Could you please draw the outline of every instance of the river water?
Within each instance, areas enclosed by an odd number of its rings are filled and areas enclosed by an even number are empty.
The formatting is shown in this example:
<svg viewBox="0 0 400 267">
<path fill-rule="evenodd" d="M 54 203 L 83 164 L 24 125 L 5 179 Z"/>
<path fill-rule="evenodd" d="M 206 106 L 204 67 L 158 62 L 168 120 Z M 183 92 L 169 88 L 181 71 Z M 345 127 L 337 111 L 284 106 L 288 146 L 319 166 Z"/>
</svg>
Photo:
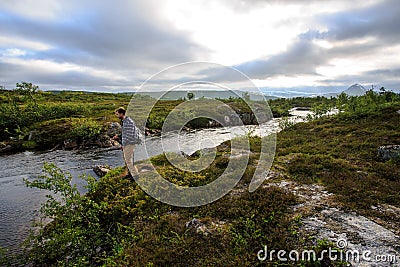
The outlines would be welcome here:
<svg viewBox="0 0 400 267">
<path fill-rule="evenodd" d="M 24 185 L 23 178 L 33 180 L 41 174 L 42 167 L 44 162 L 50 162 L 54 163 L 63 170 L 71 173 L 73 177 L 73 182 L 77 184 L 79 188 L 83 190 L 83 186 L 79 176 L 83 174 L 88 174 L 96 177 L 92 169 L 93 165 L 108 165 L 112 167 L 123 166 L 124 162 L 121 150 L 99 149 L 92 150 L 68 151 L 60 150 L 41 152 L 26 152 L 10 155 L 0 155 L 0 247 L 7 248 L 11 253 L 20 251 L 19 245 L 27 236 L 31 223 L 38 217 L 40 206 L 45 200 L 48 192 L 33 188 L 29 188 Z M 250 131 L 259 136 L 264 136 L 279 131 L 278 119 L 274 119 L 259 126 L 243 126 L 211 128 L 181 133 L 179 135 L 171 134 L 160 137 L 154 137 L 146 138 L 146 145 L 147 151 L 138 147 L 135 151 L 135 160 L 139 160 L 160 154 L 164 151 L 184 152 L 190 154 L 199 149 L 217 146 L 224 141 L 229 140 L 234 136 L 242 135 Z M 296 121 L 300 121 L 308 112 L 293 112 L 293 116 L 297 114 Z M 179 138 L 179 146 L 176 146 L 176 138 Z"/>
</svg>

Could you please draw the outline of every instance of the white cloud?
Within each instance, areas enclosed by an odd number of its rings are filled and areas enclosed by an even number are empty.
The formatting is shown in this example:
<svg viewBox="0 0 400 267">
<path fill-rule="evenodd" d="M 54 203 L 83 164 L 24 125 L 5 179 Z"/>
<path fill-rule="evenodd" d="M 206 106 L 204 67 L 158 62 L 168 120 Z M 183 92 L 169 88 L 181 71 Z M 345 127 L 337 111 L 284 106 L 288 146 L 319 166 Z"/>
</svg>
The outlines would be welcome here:
<svg viewBox="0 0 400 267">
<path fill-rule="evenodd" d="M 36 19 L 43 20 L 56 20 L 58 17 L 58 13 L 61 13 L 62 8 L 59 1 L 49 0 L 2 0 L 1 5 L 1 10 L 6 11 L 16 14 Z"/>
<path fill-rule="evenodd" d="M 233 65 L 264 56 L 272 55 L 282 51 L 288 46 L 298 33 L 305 29 L 304 23 L 299 23 L 292 25 L 286 21 L 286 25 L 284 22 L 287 18 L 296 18 L 298 22 L 302 16 L 299 12 L 299 7 L 294 6 L 290 7 L 282 6 L 265 6 L 262 8 L 244 13 L 239 13 L 234 9 L 229 6 L 223 5 L 219 2 L 215 1 L 168 1 L 166 5 L 163 13 L 171 22 L 176 28 L 190 32 L 190 36 L 198 43 L 208 48 L 212 51 L 205 60 L 215 61 L 222 64 Z"/>
<path fill-rule="evenodd" d="M 45 43 L 41 42 L 24 39 L 23 37 L 9 36 L 0 36 L 0 47 L 7 48 L 13 47 L 21 49 L 33 50 L 38 51 L 48 50 L 52 47 L 51 46 Z"/>
<path fill-rule="evenodd" d="M 3 53 L 2 52 L 3 56 L 8 57 L 15 57 L 22 56 L 26 55 L 26 51 L 16 48 L 8 48 L 10 49 L 6 49 Z"/>
</svg>

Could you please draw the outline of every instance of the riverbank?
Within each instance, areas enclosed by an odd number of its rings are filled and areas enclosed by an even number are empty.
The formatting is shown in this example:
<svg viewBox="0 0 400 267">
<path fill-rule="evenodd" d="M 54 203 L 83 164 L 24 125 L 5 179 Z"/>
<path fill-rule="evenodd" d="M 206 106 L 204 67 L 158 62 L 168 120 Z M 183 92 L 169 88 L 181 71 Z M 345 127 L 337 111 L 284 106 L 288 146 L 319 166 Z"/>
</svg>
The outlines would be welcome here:
<svg viewBox="0 0 400 267">
<path fill-rule="evenodd" d="M 399 219 L 395 212 L 400 208 L 400 164 L 398 160 L 382 161 L 377 154 L 378 146 L 400 143 L 400 117 L 395 108 L 384 108 L 379 112 L 356 119 L 339 117 L 321 118 L 311 122 L 296 124 L 279 133 L 275 161 L 264 184 L 253 193 L 249 193 L 247 188 L 257 164 L 260 148 L 260 137 L 250 137 L 251 150 L 249 163 L 241 180 L 231 192 L 219 200 L 204 206 L 192 208 L 179 208 L 160 203 L 145 194 L 135 182 L 125 178 L 126 171 L 123 167 L 112 170 L 91 187 L 88 194 L 78 198 L 81 204 L 61 211 L 53 210 L 56 220 L 32 242 L 30 261 L 36 265 L 49 265 L 61 261 L 70 265 L 84 261 L 88 264 L 107 264 L 135 266 L 202 266 L 206 265 L 221 266 L 246 266 L 283 264 L 274 253 L 271 261 L 261 262 L 256 254 L 265 247 L 284 251 L 312 249 L 318 253 L 329 247 L 336 248 L 339 238 L 345 238 L 350 248 L 369 249 L 374 253 L 400 253 L 399 249 L 390 243 L 399 240 Z M 164 155 L 155 156 L 151 160 L 159 173 L 172 182 L 185 186 L 198 186 L 211 182 L 224 171 L 229 160 L 230 141 L 226 141 L 217 147 L 217 156 L 209 168 L 196 173 L 188 173 L 173 167 Z M 321 260 L 307 262 L 307 266 L 342 266 L 346 264 L 325 257 Z M 51 238 L 54 242 L 43 243 L 38 240 Z M 290 262 L 297 266 L 302 262 Z M 383 246 L 378 248 L 374 243 Z M 364 263 L 368 266 L 374 263 Z"/>
</svg>

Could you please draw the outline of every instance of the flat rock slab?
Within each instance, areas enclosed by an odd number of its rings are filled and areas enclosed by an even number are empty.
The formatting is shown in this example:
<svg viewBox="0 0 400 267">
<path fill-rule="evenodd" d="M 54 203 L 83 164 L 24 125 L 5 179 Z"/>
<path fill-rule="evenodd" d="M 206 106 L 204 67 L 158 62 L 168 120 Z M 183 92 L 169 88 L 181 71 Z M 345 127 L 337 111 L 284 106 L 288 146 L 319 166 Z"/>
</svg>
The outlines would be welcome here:
<svg viewBox="0 0 400 267">
<path fill-rule="evenodd" d="M 314 184 L 308 185 L 285 180 L 278 182 L 271 182 L 264 185 L 264 187 L 277 186 L 293 193 L 303 202 L 292 207 L 294 213 L 302 215 L 302 223 L 301 230 L 318 240 L 324 239 L 332 242 L 343 249 L 344 253 L 349 252 L 359 252 L 360 258 L 355 260 L 349 253 L 348 260 L 353 266 L 399 266 L 400 260 L 400 236 L 395 231 L 384 226 L 366 217 L 353 212 L 341 210 L 335 201 L 334 195 L 326 191 L 323 186 Z M 371 208 L 377 210 L 381 210 L 391 216 L 398 216 L 399 208 L 392 206 L 379 206 Z M 362 253 L 370 252 L 370 261 L 362 259 Z M 386 261 L 377 262 L 375 256 L 384 256 Z"/>
<path fill-rule="evenodd" d="M 360 256 L 358 260 L 349 256 L 348 261 L 357 266 L 393 266 L 390 264 L 397 264 L 400 257 L 400 245 L 399 247 L 400 238 L 391 231 L 363 216 L 358 215 L 355 213 L 347 213 L 335 208 L 328 208 L 321 211 L 319 215 L 307 218 L 303 220 L 303 229 L 315 234 L 318 238 L 330 240 L 338 245 L 345 251 L 358 252 Z M 385 262 L 377 262 L 375 256 L 383 255 L 387 257 L 391 256 L 396 257 Z M 370 256 L 371 260 L 362 258 L 363 253 L 367 251 L 371 252 Z"/>
</svg>

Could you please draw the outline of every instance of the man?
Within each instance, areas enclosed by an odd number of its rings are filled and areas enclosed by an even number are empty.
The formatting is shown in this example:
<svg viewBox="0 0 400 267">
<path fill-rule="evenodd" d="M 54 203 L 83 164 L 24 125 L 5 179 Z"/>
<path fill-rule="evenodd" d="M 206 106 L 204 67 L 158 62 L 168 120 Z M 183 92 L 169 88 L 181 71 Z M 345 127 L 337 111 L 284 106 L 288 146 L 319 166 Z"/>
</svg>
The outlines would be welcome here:
<svg viewBox="0 0 400 267">
<path fill-rule="evenodd" d="M 134 152 L 135 130 L 135 123 L 132 118 L 126 115 L 126 110 L 122 107 L 115 110 L 115 115 L 121 120 L 122 128 L 122 135 L 119 136 L 117 135 L 112 138 L 115 140 L 119 140 L 122 144 L 121 149 L 123 150 L 124 158 L 126 165 L 128 169 L 128 173 L 127 177 L 132 177 L 136 178 L 138 175 L 137 169 L 133 162 L 134 160 Z M 130 171 L 137 172 L 133 174 Z"/>
</svg>

